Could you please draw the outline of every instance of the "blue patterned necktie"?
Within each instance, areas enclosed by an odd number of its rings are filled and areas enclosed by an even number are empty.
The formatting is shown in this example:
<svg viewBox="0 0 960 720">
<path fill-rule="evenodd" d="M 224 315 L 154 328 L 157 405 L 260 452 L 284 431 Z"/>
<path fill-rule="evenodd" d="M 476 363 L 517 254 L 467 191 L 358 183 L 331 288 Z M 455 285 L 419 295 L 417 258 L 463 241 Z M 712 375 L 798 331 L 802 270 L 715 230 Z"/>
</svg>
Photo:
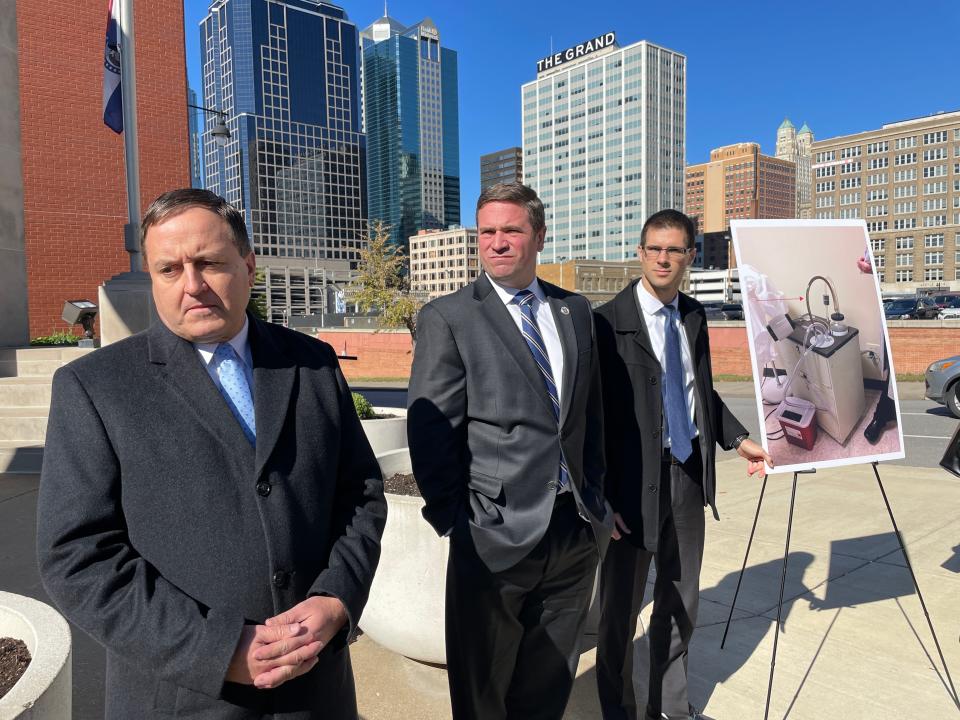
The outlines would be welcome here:
<svg viewBox="0 0 960 720">
<path fill-rule="evenodd" d="M 252 394 L 247 379 L 243 364 L 232 346 L 226 342 L 221 344 L 215 349 L 214 358 L 218 363 L 217 372 L 220 381 L 221 391 L 231 411 L 239 423 L 244 433 L 251 445 L 255 446 L 256 426 Z"/>
<path fill-rule="evenodd" d="M 545 344 L 533 313 L 532 303 L 536 297 L 530 290 L 523 290 L 515 294 L 515 299 L 520 309 L 522 321 L 521 326 L 521 332 L 539 369 L 549 396 L 555 419 L 559 425 L 560 415 L 560 406 L 558 394 Z M 566 487 L 569 481 L 569 471 L 561 454 L 558 491 Z"/>
<path fill-rule="evenodd" d="M 690 457 L 692 450 L 691 439 L 693 435 L 686 398 L 683 376 L 683 369 L 680 333 L 674 320 L 677 310 L 671 305 L 664 305 L 663 310 L 665 317 L 665 345 L 664 349 L 665 369 L 665 382 L 663 388 L 663 396 L 668 434 L 671 444 L 671 453 L 677 460 L 684 462 Z"/>
</svg>

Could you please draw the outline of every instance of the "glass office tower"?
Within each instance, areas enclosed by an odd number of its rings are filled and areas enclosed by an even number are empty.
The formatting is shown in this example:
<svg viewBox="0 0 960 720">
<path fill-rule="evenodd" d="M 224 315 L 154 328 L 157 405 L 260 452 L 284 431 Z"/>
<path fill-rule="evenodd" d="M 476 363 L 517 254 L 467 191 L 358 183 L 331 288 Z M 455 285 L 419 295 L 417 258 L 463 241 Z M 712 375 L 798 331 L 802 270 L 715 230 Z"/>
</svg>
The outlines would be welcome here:
<svg viewBox="0 0 960 720">
<path fill-rule="evenodd" d="M 537 191 L 546 208 L 547 235 L 540 261 L 548 263 L 580 258 L 619 261 L 636 258 L 642 225 L 648 216 L 664 208 L 684 209 L 686 58 L 680 53 L 643 41 L 620 49 L 609 32 L 609 43 L 605 36 L 539 61 L 536 79 L 522 85 L 523 149 L 524 182 Z"/>
<path fill-rule="evenodd" d="M 362 32 L 363 66 L 364 126 L 367 139 L 368 204 L 370 223 L 379 220 L 391 225 L 391 241 L 405 244 L 421 229 L 440 229 L 460 223 L 459 144 L 457 90 L 457 53 L 440 45 L 440 34 L 430 18 L 407 28 L 392 18 L 384 16 Z"/>
<path fill-rule="evenodd" d="M 358 31 L 341 8 L 318 0 L 212 0 L 207 17 L 200 23 L 204 106 L 222 110 L 231 136 L 224 147 L 210 134 L 212 116 L 206 117 L 203 145 L 206 186 L 243 210 L 259 261 L 268 266 L 345 269 L 357 261 L 366 219 L 365 140 L 360 124 Z"/>
</svg>

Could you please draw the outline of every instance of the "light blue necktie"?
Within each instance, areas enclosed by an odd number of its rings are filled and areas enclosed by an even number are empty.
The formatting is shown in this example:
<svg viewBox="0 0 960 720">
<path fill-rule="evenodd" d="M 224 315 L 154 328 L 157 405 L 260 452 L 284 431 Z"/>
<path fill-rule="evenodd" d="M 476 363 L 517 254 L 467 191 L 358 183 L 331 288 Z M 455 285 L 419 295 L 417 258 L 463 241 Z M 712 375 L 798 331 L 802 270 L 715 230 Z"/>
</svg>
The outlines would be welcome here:
<svg viewBox="0 0 960 720">
<path fill-rule="evenodd" d="M 232 346 L 226 342 L 221 344 L 215 349 L 214 358 L 218 363 L 217 372 L 220 381 L 221 391 L 229 407 L 251 445 L 255 446 L 256 426 L 252 394 L 247 379 L 243 364 Z"/>
<path fill-rule="evenodd" d="M 543 378 L 551 403 L 555 419 L 559 424 L 560 414 L 560 406 L 558 394 L 545 344 L 532 311 L 532 304 L 535 296 L 530 290 L 523 290 L 514 295 L 521 312 L 521 331 L 530 351 L 534 358 Z M 558 491 L 564 489 L 569 481 L 569 471 L 561 455 L 558 485 Z"/>
<path fill-rule="evenodd" d="M 681 462 L 687 461 L 692 452 L 691 439 L 693 435 L 685 394 L 680 334 L 674 320 L 677 310 L 671 305 L 664 305 L 663 310 L 665 317 L 665 382 L 663 388 L 663 398 L 672 455 Z"/>
</svg>

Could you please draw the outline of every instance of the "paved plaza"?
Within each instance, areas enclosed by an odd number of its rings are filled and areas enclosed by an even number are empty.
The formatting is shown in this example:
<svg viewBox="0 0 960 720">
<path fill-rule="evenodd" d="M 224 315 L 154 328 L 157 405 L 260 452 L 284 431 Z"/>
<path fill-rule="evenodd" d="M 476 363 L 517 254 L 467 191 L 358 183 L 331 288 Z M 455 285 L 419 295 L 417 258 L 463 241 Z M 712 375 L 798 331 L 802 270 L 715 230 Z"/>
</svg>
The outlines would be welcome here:
<svg viewBox="0 0 960 720">
<path fill-rule="evenodd" d="M 960 717 L 897 541 L 872 469 L 868 465 L 822 471 L 799 480 L 770 717 L 802 720 L 841 716 L 844 720 Z M 719 648 L 762 483 L 744 475 L 743 462 L 728 453 L 718 464 L 720 524 L 708 517 L 700 615 L 690 660 L 691 698 L 711 716 L 723 720 L 763 717 L 773 640 L 792 475 L 771 475 L 725 650 Z M 955 684 L 960 670 L 960 480 L 937 468 L 884 464 L 879 469 Z M 440 720 L 449 716 L 445 670 L 399 657 L 363 637 L 351 648 L 361 711 L 366 720 Z M 36 569 L 34 538 L 38 475 L 0 475 L 0 588 L 45 600 Z M 74 717 L 83 720 L 102 717 L 103 650 L 77 629 L 74 633 Z M 587 635 L 567 719 L 599 718 L 595 687 L 595 638 Z M 651 611 L 645 606 L 635 652 L 646 652 L 643 628 Z M 645 696 L 645 677 L 636 677 L 639 698 Z"/>
</svg>

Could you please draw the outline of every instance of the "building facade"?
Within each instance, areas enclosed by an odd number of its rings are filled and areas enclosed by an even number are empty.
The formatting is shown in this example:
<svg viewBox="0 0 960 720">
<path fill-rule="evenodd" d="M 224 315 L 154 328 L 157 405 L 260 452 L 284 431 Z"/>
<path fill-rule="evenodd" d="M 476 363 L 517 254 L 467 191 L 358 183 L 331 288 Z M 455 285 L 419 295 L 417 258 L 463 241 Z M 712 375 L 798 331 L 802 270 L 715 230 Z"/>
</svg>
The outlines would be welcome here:
<svg viewBox="0 0 960 720">
<path fill-rule="evenodd" d="M 408 27 L 385 15 L 361 33 L 363 68 L 363 121 L 367 136 L 370 221 L 380 220 L 390 226 L 392 242 L 402 243 L 422 229 L 441 229 L 460 223 L 459 126 L 458 114 L 457 53 L 442 46 L 439 30 L 429 18 Z"/>
<path fill-rule="evenodd" d="M 191 187 L 198 188 L 203 188 L 203 155 L 202 157 L 200 122 L 203 111 L 193 107 L 188 107 L 189 129 L 189 155 Z M 188 106 L 199 106 L 197 93 L 191 88 L 188 92 Z"/>
<path fill-rule="evenodd" d="M 650 214 L 665 208 L 683 209 L 684 196 L 686 56 L 645 41 L 620 48 L 612 32 L 597 38 L 538 61 L 536 78 L 521 87 L 524 182 L 537 191 L 546 209 L 547 234 L 541 260 L 549 263 L 576 258 L 621 261 L 636 257 L 643 223 Z"/>
<path fill-rule="evenodd" d="M 537 277 L 563 288 L 584 295 L 595 308 L 610 300 L 628 284 L 642 276 L 642 266 L 640 260 L 624 261 L 603 261 L 584 259 L 575 259 L 561 262 L 541 264 L 537 266 Z"/>
<path fill-rule="evenodd" d="M 815 217 L 823 219 L 865 218 L 879 278 L 885 289 L 907 291 L 926 288 L 960 288 L 960 125 L 960 110 L 885 124 L 880 129 L 814 142 L 813 189 Z"/>
<path fill-rule="evenodd" d="M 788 118 L 785 118 L 777 130 L 776 145 L 776 157 L 793 162 L 796 167 L 796 218 L 807 219 L 812 218 L 811 199 L 811 187 L 810 183 L 812 162 L 811 148 L 815 138 L 812 131 L 805 122 L 798 132 Z"/>
<path fill-rule="evenodd" d="M 366 149 L 360 125 L 358 30 L 341 8 L 318 0 L 214 0 L 200 26 L 204 106 L 224 111 L 231 138 L 222 146 L 210 133 L 211 122 L 204 123 L 203 145 L 206 186 L 242 210 L 261 266 L 343 270 L 355 265 L 366 227 Z M 290 313 L 290 307 L 275 307 L 267 295 L 270 318 L 275 321 Z"/>
<path fill-rule="evenodd" d="M 481 270 L 478 259 L 478 237 L 476 229 L 456 228 L 445 230 L 423 230 L 408 238 L 409 248 L 411 290 L 425 299 L 432 299 L 458 290 L 477 278 Z"/>
<path fill-rule="evenodd" d="M 512 147 L 492 153 L 480 156 L 480 190 L 498 183 L 523 183 L 522 162 L 522 147 Z"/>
<path fill-rule="evenodd" d="M 772 157 L 762 154 L 758 143 L 740 143 L 711 150 L 710 162 L 688 166 L 686 172 L 686 212 L 695 222 L 702 237 L 703 259 L 697 263 L 704 268 L 723 269 L 735 265 L 730 248 L 729 224 L 731 219 L 758 218 L 795 218 L 796 188 L 796 168 L 793 162 Z"/>
<path fill-rule="evenodd" d="M 25 344 L 26 339 L 72 329 L 61 318 L 64 300 L 85 298 L 97 302 L 98 286 L 114 275 L 130 270 L 129 254 L 124 250 L 124 225 L 127 221 L 123 138 L 104 125 L 102 99 L 105 3 L 76 3 L 68 0 L 18 1 L 0 6 L 0 84 L 5 99 L 0 117 L 0 148 L 5 153 L 0 169 L 0 305 L 6 313 L 0 344 Z M 141 211 L 164 190 L 189 185 L 189 145 L 182 0 L 161 0 L 136 4 L 136 60 Z"/>
</svg>

